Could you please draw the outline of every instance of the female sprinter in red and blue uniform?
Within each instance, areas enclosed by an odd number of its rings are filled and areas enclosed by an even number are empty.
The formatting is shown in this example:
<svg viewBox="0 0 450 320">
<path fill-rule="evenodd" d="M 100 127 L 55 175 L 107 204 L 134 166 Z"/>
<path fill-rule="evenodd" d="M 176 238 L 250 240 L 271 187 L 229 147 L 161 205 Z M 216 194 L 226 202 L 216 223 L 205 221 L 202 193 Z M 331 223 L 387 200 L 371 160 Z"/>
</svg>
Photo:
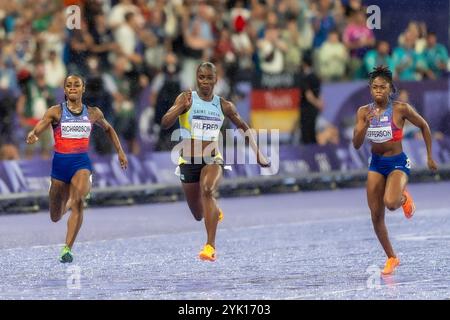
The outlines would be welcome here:
<svg viewBox="0 0 450 320">
<path fill-rule="evenodd" d="M 392 211 L 402 206 L 406 218 L 411 218 L 415 210 L 413 199 L 406 189 L 406 186 L 410 172 L 410 161 L 402 149 L 403 127 L 406 120 L 421 129 L 426 147 L 427 153 L 427 164 L 430 170 L 437 170 L 437 166 L 432 157 L 432 143 L 430 129 L 426 121 L 408 104 L 393 100 L 392 95 L 395 91 L 390 70 L 383 66 L 379 66 L 370 73 L 369 85 L 374 102 L 358 108 L 356 124 L 354 129 L 353 144 L 356 149 L 360 148 L 366 137 L 371 142 L 372 152 L 367 181 L 367 197 L 375 232 L 388 258 L 381 274 L 391 274 L 400 262 L 393 249 L 388 236 L 388 232 L 385 223 L 385 207 Z"/>
<path fill-rule="evenodd" d="M 67 100 L 59 105 L 51 106 L 34 128 L 29 132 L 26 142 L 31 145 L 38 140 L 38 136 L 51 124 L 53 128 L 55 142 L 51 176 L 51 184 L 49 195 L 50 218 L 54 222 L 58 222 L 70 206 L 72 211 L 69 218 L 65 246 L 61 249 L 60 262 L 72 262 L 73 255 L 71 250 L 82 223 L 83 217 L 83 202 L 91 187 L 91 180 L 92 166 L 88 155 L 89 143 L 92 125 L 96 124 L 103 128 L 115 146 L 121 167 L 126 169 L 128 161 L 115 131 L 105 118 L 101 110 L 97 107 L 88 107 L 82 103 L 82 95 L 85 89 L 85 85 L 81 77 L 74 75 L 69 75 L 64 81 L 64 90 Z"/>
</svg>

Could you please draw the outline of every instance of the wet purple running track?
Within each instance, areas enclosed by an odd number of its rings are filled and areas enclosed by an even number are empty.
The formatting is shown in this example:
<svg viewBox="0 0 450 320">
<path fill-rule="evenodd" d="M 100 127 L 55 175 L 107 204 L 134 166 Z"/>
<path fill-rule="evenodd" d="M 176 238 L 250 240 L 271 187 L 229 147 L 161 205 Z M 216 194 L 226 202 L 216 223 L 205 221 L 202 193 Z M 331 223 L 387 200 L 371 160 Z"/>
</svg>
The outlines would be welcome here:
<svg viewBox="0 0 450 320">
<path fill-rule="evenodd" d="M 74 248 L 74 262 L 69 265 L 60 264 L 57 259 L 65 234 L 67 216 L 57 224 L 51 222 L 47 213 L 0 216 L 0 299 L 259 299 L 450 299 L 450 182 L 411 185 L 409 189 L 415 198 L 417 210 L 412 220 L 406 220 L 400 209 L 393 213 L 387 212 L 387 224 L 394 247 L 402 263 L 393 276 L 381 277 L 379 272 L 385 261 L 385 257 L 373 231 L 363 189 L 310 192 L 221 199 L 219 203 L 225 212 L 225 219 L 219 226 L 217 241 L 218 260 L 213 263 L 201 261 L 196 257 L 205 240 L 204 224 L 194 221 L 184 202 L 107 208 L 87 208 L 84 223 Z"/>
</svg>

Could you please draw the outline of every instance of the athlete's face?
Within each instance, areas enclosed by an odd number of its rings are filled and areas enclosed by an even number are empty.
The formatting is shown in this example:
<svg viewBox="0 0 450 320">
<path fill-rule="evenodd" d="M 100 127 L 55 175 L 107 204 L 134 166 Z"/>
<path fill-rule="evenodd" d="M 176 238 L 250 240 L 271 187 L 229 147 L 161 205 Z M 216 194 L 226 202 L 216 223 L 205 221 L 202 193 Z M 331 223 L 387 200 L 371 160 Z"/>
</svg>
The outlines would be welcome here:
<svg viewBox="0 0 450 320">
<path fill-rule="evenodd" d="M 197 84 L 198 88 L 202 95 L 207 96 L 209 96 L 213 91 L 214 86 L 217 82 L 217 78 L 215 73 L 212 69 L 207 67 L 203 67 L 198 70 L 197 75 Z"/>
<path fill-rule="evenodd" d="M 79 77 L 75 76 L 69 76 L 66 80 L 65 82 L 64 91 L 67 98 L 71 101 L 76 101 L 80 99 L 85 88 L 84 87 L 83 82 Z"/>
<path fill-rule="evenodd" d="M 380 103 L 386 102 L 388 99 L 391 92 L 391 86 L 389 82 L 383 78 L 381 77 L 376 77 L 373 81 L 370 87 L 371 94 L 375 102 Z"/>
</svg>

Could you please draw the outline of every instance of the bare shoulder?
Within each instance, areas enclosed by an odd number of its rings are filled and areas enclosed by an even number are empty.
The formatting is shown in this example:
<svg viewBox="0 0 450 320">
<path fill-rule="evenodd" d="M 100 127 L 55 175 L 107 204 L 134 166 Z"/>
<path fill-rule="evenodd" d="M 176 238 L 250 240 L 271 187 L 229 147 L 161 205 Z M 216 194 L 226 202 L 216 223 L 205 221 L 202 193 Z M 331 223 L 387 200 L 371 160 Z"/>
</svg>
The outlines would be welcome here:
<svg viewBox="0 0 450 320">
<path fill-rule="evenodd" d="M 101 109 L 99 107 L 95 106 L 89 106 L 88 108 L 88 112 L 93 113 L 102 113 Z"/>
<path fill-rule="evenodd" d="M 398 101 L 394 101 L 393 104 L 394 109 L 395 109 L 403 114 L 407 112 L 412 109 L 415 109 L 409 104 L 404 102 Z"/>
<path fill-rule="evenodd" d="M 48 116 L 52 118 L 53 119 L 59 119 L 61 116 L 61 106 L 59 105 L 54 105 L 50 107 L 49 107 L 47 111 Z"/>
<path fill-rule="evenodd" d="M 369 110 L 369 106 L 368 104 L 366 105 L 360 106 L 357 110 L 357 114 L 363 114 L 363 115 L 368 113 L 370 109 Z"/>
<path fill-rule="evenodd" d="M 48 108 L 48 111 L 53 113 L 58 112 L 60 113 L 61 111 L 61 107 L 58 103 L 58 105 L 54 105 Z"/>
<path fill-rule="evenodd" d="M 97 118 L 102 116 L 103 114 L 103 113 L 99 107 L 95 106 L 89 106 L 88 109 L 88 113 L 90 117 L 94 117 Z"/>
<path fill-rule="evenodd" d="M 229 109 L 233 109 L 235 107 L 233 103 L 233 102 L 227 100 L 222 97 L 220 97 L 220 103 L 222 107 L 224 110 Z"/>
</svg>

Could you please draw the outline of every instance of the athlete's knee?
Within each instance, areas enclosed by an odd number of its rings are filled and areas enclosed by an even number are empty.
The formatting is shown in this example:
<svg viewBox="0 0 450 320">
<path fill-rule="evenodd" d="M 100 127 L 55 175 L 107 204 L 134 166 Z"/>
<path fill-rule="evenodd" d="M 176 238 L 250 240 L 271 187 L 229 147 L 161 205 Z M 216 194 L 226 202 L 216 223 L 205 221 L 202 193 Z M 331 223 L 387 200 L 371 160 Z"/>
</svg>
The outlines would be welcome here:
<svg viewBox="0 0 450 320">
<path fill-rule="evenodd" d="M 81 193 L 77 190 L 73 190 L 70 196 L 71 202 L 71 207 L 81 209 L 83 205 L 83 197 Z"/>
<path fill-rule="evenodd" d="M 201 221 L 203 219 L 203 215 L 201 214 L 196 213 L 192 213 L 196 221 Z"/>
<path fill-rule="evenodd" d="M 399 208 L 399 200 L 393 197 L 392 197 L 389 196 L 384 198 L 384 204 L 387 209 L 391 211 L 393 211 Z"/>
<path fill-rule="evenodd" d="M 210 198 L 214 196 L 215 192 L 215 188 L 211 186 L 207 185 L 203 185 L 202 188 L 202 196 Z"/>
<path fill-rule="evenodd" d="M 80 197 L 74 197 L 73 199 L 72 197 L 71 206 L 72 210 L 73 208 L 77 208 L 79 210 L 83 208 L 83 199 Z"/>
<path fill-rule="evenodd" d="M 59 221 L 62 217 L 62 214 L 58 213 L 52 213 L 51 211 L 50 215 L 51 221 L 55 223 Z"/>
</svg>

